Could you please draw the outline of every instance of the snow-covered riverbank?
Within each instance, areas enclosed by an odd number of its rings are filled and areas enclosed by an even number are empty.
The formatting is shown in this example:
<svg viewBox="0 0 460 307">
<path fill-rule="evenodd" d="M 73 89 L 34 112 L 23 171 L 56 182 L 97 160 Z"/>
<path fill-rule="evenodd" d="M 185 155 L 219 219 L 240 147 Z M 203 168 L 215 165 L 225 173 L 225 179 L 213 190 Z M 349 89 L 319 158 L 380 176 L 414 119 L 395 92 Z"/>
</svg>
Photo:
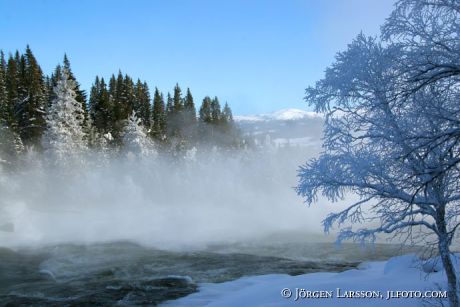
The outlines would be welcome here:
<svg viewBox="0 0 460 307">
<path fill-rule="evenodd" d="M 234 281 L 216 284 L 201 284 L 198 292 L 178 300 L 168 302 L 162 306 L 229 306 L 287 306 L 301 304 L 313 306 L 423 306 L 424 302 L 434 303 L 440 299 L 428 298 L 436 296 L 441 297 L 445 295 L 446 283 L 446 278 L 438 259 L 427 263 L 421 263 L 414 254 L 390 258 L 388 261 L 368 262 L 362 263 L 357 269 L 345 271 L 340 273 L 315 273 L 293 276 L 278 274 L 244 277 Z M 459 261 L 455 262 L 459 267 Z"/>
</svg>

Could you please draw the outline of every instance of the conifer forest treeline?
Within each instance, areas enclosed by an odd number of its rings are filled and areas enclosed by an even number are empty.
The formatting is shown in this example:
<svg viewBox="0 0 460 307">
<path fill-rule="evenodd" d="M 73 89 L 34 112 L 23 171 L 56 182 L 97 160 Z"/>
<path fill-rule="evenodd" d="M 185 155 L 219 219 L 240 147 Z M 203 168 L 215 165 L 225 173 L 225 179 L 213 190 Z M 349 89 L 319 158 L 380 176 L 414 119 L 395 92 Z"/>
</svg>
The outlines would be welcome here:
<svg viewBox="0 0 460 307">
<path fill-rule="evenodd" d="M 204 97 L 198 110 L 190 89 L 183 90 L 177 83 L 172 92 L 163 92 L 157 88 L 150 88 L 145 81 L 135 80 L 130 76 L 119 71 L 117 75 L 113 74 L 108 80 L 97 75 L 89 92 L 83 90 L 72 71 L 69 59 L 64 55 L 63 63 L 57 66 L 50 76 L 44 74 L 31 49 L 28 45 L 24 53 L 16 52 L 7 56 L 0 51 L 0 164 L 11 164 L 21 152 L 31 149 L 38 152 L 51 152 L 67 155 L 85 149 L 107 149 L 114 153 L 132 145 L 141 153 L 149 143 L 157 152 L 178 156 L 193 148 L 200 146 L 210 146 L 215 148 L 236 149 L 244 144 L 234 123 L 231 109 L 226 102 L 222 107 L 218 97 Z"/>
</svg>

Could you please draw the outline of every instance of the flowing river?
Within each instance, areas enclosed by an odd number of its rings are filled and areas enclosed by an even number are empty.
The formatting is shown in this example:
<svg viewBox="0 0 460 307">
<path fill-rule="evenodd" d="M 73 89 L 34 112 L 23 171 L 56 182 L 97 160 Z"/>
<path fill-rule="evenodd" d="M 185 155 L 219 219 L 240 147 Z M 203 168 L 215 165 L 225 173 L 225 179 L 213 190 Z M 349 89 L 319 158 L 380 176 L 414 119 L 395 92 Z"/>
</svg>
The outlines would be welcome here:
<svg viewBox="0 0 460 307">
<path fill-rule="evenodd" d="M 168 300 L 173 300 L 198 291 L 198 285 L 203 282 L 219 283 L 236 279 L 243 276 L 277 273 L 296 275 L 321 271 L 343 271 L 354 267 L 362 261 L 383 259 L 401 253 L 400 246 L 377 244 L 372 249 L 363 249 L 356 245 L 346 244 L 339 248 L 332 243 L 285 242 L 281 240 L 268 242 L 262 240 L 258 243 L 237 243 L 211 246 L 197 250 L 177 251 L 169 251 L 146 247 L 130 242 L 101 243 L 88 245 L 64 244 L 32 248 L 21 248 L 14 250 L 0 247 L 0 304 L 7 306 L 134 306 L 153 306 Z"/>
</svg>

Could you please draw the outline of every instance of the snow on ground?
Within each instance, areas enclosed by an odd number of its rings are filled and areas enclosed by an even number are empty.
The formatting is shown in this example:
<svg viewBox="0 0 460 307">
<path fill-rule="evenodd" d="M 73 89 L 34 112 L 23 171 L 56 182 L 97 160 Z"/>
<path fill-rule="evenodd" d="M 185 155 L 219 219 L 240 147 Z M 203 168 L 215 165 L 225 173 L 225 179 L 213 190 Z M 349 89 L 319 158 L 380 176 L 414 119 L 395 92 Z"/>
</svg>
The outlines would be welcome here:
<svg viewBox="0 0 460 307">
<path fill-rule="evenodd" d="M 288 306 L 302 304 L 308 306 L 422 306 L 428 301 L 433 303 L 434 299 L 429 299 L 416 298 L 420 296 L 446 295 L 439 289 L 439 285 L 446 290 L 446 278 L 439 264 L 439 259 L 430 265 L 422 265 L 416 256 L 412 254 L 392 258 L 387 261 L 363 263 L 356 269 L 346 271 L 339 273 L 314 273 L 296 276 L 282 275 L 278 274 L 246 277 L 233 281 L 217 284 L 201 284 L 198 292 L 178 300 L 166 302 L 163 306 L 216 306 L 223 307 L 246 306 Z M 349 298 L 351 291 L 369 291 L 367 292 L 357 292 L 365 298 Z M 393 291 L 393 296 L 413 296 L 387 299 L 389 291 Z M 305 298 L 306 295 L 315 296 L 323 295 L 332 297 L 314 298 Z M 291 294 L 291 298 L 282 298 L 282 292 Z M 413 291 L 411 292 L 396 292 L 398 291 Z M 299 295 L 305 297 L 296 299 Z M 436 271 L 428 274 L 427 271 Z"/>
</svg>

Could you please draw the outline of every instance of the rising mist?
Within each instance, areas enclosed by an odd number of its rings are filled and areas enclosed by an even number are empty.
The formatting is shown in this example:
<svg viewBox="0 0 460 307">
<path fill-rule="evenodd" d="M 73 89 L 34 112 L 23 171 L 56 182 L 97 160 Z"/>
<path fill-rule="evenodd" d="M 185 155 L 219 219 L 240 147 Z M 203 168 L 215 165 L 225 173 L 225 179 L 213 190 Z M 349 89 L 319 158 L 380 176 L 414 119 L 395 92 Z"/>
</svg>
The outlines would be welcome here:
<svg viewBox="0 0 460 307">
<path fill-rule="evenodd" d="M 318 147 L 266 148 L 255 150 L 223 152 L 215 150 L 197 150 L 195 157 L 179 160 L 161 156 L 139 159 L 119 157 L 100 163 L 103 158 L 94 153 L 81 164 L 49 167 L 45 158 L 30 153 L 21 170 L 11 173 L 3 172 L 1 176 L 1 220 L 0 242 L 2 246 L 15 246 L 63 243 L 88 243 L 127 240 L 159 248 L 180 248 L 205 246 L 209 244 L 251 240 L 281 233 L 316 234 L 323 239 L 320 222 L 332 207 L 321 204 L 308 208 L 296 194 L 292 187 L 296 185 L 296 170 L 299 165 L 318 151 Z"/>
</svg>

